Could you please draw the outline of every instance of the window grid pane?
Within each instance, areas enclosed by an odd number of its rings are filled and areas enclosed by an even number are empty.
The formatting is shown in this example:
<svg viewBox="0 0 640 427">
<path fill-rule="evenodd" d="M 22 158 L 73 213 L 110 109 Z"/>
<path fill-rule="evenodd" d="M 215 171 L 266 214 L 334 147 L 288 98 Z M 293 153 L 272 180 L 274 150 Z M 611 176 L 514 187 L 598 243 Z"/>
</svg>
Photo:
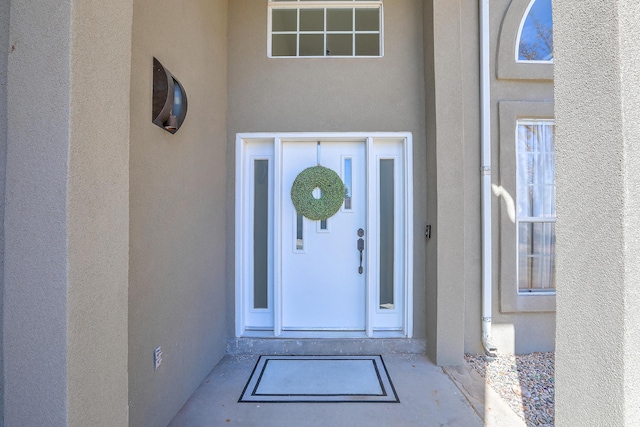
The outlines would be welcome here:
<svg viewBox="0 0 640 427">
<path fill-rule="evenodd" d="M 272 56 L 296 56 L 296 34 L 273 34 L 272 41 Z"/>
<path fill-rule="evenodd" d="M 300 9 L 300 31 L 303 32 L 313 31 L 322 33 L 324 30 L 324 9 Z"/>
<path fill-rule="evenodd" d="M 356 31 L 373 31 L 377 32 L 380 28 L 379 15 L 379 9 L 362 9 L 355 9 L 355 27 Z"/>
<path fill-rule="evenodd" d="M 375 56 L 379 54 L 380 50 L 380 37 L 376 34 L 355 34 L 355 56 Z"/>
<path fill-rule="evenodd" d="M 321 56 L 323 55 L 325 43 L 323 34 L 300 34 L 299 39 L 299 56 Z"/>
<path fill-rule="evenodd" d="M 353 32 L 353 9 L 347 9 L 343 8 L 337 9 L 332 8 L 326 10 L 326 29 L 329 33 L 330 31 L 347 32 Z"/>
<path fill-rule="evenodd" d="M 273 32 L 295 32 L 297 29 L 297 13 L 295 9 L 274 9 L 272 13 L 272 28 Z"/>
<path fill-rule="evenodd" d="M 326 52 L 327 56 L 353 56 L 353 34 L 326 34 L 327 41 L 327 45 Z"/>
<path fill-rule="evenodd" d="M 528 292 L 544 290 L 551 290 L 555 289 L 555 223 L 545 223 L 519 222 L 519 229 L 518 252 L 519 261 L 518 266 L 518 284 L 520 291 Z"/>
<path fill-rule="evenodd" d="M 516 127 L 517 136 L 516 140 L 517 170 L 516 182 L 517 204 L 517 220 L 518 288 L 520 292 L 531 292 L 555 290 L 555 158 L 553 142 L 554 136 L 554 123 L 549 120 L 519 120 Z"/>
</svg>

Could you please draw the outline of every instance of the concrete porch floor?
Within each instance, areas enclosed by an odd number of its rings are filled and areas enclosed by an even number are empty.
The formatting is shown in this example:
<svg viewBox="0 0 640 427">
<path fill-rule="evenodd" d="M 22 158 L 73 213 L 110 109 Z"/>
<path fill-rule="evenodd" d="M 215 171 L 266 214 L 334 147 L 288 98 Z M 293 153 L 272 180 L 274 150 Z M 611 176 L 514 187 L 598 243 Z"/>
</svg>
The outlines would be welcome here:
<svg viewBox="0 0 640 427">
<path fill-rule="evenodd" d="M 483 379 L 463 367 L 447 369 L 448 375 L 422 354 L 386 354 L 383 358 L 401 403 L 239 403 L 238 400 L 257 360 L 258 355 L 227 355 L 217 365 L 185 404 L 168 426 L 172 427 L 257 426 L 334 426 L 454 426 L 469 427 L 486 425 L 495 426 L 516 426 L 525 424 L 489 389 L 486 394 Z"/>
</svg>

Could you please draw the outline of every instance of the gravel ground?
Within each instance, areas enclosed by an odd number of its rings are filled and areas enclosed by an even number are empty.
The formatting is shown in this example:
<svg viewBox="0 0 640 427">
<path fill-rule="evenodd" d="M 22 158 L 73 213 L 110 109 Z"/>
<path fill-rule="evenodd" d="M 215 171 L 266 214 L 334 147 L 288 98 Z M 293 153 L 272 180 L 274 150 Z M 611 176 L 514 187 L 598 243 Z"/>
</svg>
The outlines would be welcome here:
<svg viewBox="0 0 640 427">
<path fill-rule="evenodd" d="M 465 359 L 509 405 L 517 415 L 521 417 L 528 426 L 554 426 L 554 352 L 544 353 L 538 352 L 524 355 L 506 355 L 500 354 L 494 358 L 489 358 L 483 355 L 466 354 Z"/>
</svg>

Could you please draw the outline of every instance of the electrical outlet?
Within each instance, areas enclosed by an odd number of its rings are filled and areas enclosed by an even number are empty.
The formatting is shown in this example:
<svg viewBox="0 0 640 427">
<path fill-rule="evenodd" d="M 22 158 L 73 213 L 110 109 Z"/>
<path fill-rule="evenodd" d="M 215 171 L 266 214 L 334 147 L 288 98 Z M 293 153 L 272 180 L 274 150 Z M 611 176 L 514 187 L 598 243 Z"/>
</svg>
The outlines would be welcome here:
<svg viewBox="0 0 640 427">
<path fill-rule="evenodd" d="M 162 351 L 160 346 L 154 350 L 154 370 L 157 370 L 161 364 L 162 362 Z"/>
</svg>

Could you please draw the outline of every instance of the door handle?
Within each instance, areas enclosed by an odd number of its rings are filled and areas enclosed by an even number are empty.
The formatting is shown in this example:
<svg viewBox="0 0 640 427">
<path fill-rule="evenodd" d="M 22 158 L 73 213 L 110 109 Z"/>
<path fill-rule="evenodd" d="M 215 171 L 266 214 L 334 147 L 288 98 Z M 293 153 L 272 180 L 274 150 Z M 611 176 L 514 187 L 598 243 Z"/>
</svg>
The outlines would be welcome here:
<svg viewBox="0 0 640 427">
<path fill-rule="evenodd" d="M 363 274 L 363 269 L 362 265 L 363 257 L 364 243 L 364 239 L 362 238 L 364 235 L 364 229 L 360 228 L 357 233 L 359 237 L 358 241 L 357 242 L 357 248 L 359 252 L 360 258 L 360 264 L 358 270 L 359 274 Z"/>
</svg>

